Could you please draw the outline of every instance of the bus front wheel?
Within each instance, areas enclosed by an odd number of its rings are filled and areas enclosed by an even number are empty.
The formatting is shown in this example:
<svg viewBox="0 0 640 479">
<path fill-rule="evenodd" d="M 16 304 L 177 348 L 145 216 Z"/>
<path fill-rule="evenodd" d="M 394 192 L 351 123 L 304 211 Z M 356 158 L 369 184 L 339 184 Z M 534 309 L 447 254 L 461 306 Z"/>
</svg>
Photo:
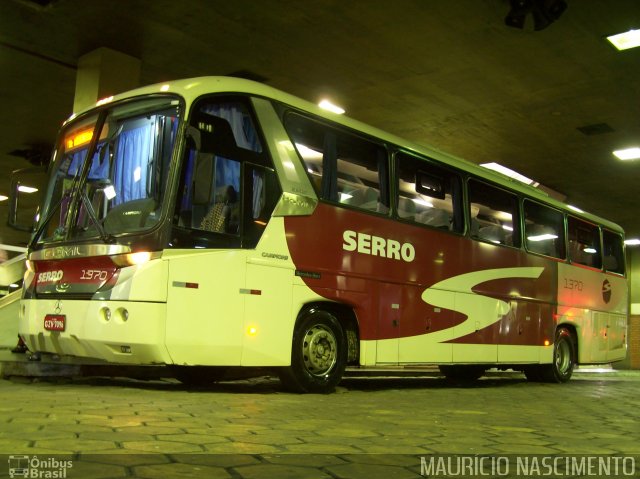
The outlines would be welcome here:
<svg viewBox="0 0 640 479">
<path fill-rule="evenodd" d="M 347 360 L 347 343 L 345 334 L 337 318 L 328 312 L 320 310 L 311 310 L 301 317 L 294 332 L 292 345 L 291 366 L 280 370 L 280 379 L 286 388 L 296 392 L 311 393 L 331 393 L 341 379 L 345 369 Z"/>
</svg>

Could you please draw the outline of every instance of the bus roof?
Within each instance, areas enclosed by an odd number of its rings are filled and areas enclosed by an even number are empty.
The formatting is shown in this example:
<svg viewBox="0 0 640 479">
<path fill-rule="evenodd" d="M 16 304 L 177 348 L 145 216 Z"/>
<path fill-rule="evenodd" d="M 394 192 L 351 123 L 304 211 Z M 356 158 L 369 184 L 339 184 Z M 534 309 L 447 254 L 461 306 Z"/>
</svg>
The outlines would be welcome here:
<svg viewBox="0 0 640 479">
<path fill-rule="evenodd" d="M 184 98 L 189 105 L 199 97 L 213 93 L 241 93 L 268 98 L 323 118 L 415 153 L 441 161 L 456 168 L 523 194 L 533 199 L 541 201 L 576 216 L 601 225 L 618 232 L 624 232 L 620 226 L 605 219 L 589 213 L 574 210 L 566 204 L 555 199 L 538 189 L 440 150 L 407 140 L 346 116 L 330 112 L 313 103 L 264 84 L 240 78 L 219 76 L 206 76 L 178 80 L 150 85 L 116 95 L 105 100 L 99 101 L 96 106 L 104 103 L 148 94 L 169 93 L 177 94 Z M 88 108 L 80 113 L 92 109 Z"/>
</svg>

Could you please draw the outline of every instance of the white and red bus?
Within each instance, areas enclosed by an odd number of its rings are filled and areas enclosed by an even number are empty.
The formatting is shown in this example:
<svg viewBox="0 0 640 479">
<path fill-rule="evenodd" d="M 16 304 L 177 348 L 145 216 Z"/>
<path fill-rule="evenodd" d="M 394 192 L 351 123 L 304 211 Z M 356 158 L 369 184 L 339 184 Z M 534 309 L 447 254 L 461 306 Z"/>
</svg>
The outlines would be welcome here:
<svg viewBox="0 0 640 479">
<path fill-rule="evenodd" d="M 473 379 L 491 367 L 521 369 L 530 380 L 568 381 L 576 364 L 608 363 L 625 358 L 628 295 L 622 230 L 616 224 L 571 208 L 530 187 L 448 155 L 406 141 L 261 84 L 235 78 L 205 77 L 149 86 L 99 102 L 97 106 L 74 116 L 63 125 L 51 164 L 48 189 L 31 243 L 21 309 L 20 334 L 31 351 L 103 360 L 113 364 L 167 364 L 183 381 L 214 381 L 226 367 L 265 367 L 277 369 L 284 383 L 295 391 L 331 392 L 349 365 L 367 367 L 438 364 L 447 377 Z"/>
</svg>

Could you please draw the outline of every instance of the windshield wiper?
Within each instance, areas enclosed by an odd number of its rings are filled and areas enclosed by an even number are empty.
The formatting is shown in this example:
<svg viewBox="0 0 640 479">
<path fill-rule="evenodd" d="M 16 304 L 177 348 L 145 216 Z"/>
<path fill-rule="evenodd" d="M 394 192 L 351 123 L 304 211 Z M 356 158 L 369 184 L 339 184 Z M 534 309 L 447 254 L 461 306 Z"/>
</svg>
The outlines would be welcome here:
<svg viewBox="0 0 640 479">
<path fill-rule="evenodd" d="M 53 208 L 50 208 L 48 213 L 34 232 L 31 239 L 28 244 L 28 250 L 32 250 L 40 238 L 46 227 L 54 216 L 65 199 L 71 198 L 71 189 L 67 193 L 63 194 Z M 62 228 L 63 232 L 67 229 L 63 226 L 59 226 L 58 229 Z"/>
<path fill-rule="evenodd" d="M 81 199 L 84 206 L 91 220 L 95 226 L 99 234 L 101 239 L 107 244 L 115 242 L 115 237 L 112 235 L 106 232 L 103 226 L 98 218 L 88 197 L 85 191 L 81 195 Z"/>
</svg>

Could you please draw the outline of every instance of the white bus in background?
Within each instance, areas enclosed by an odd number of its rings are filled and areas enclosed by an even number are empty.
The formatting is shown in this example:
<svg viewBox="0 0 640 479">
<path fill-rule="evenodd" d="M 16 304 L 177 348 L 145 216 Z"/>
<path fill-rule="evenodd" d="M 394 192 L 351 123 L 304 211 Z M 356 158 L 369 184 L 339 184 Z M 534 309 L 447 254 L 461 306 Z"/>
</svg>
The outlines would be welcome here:
<svg viewBox="0 0 640 479">
<path fill-rule="evenodd" d="M 617 225 L 589 214 L 577 212 L 535 190 L 464 161 L 406 141 L 261 84 L 233 78 L 205 77 L 149 86 L 113 98 L 68 120 L 62 128 L 50 168 L 49 184 L 31 243 L 21 308 L 20 333 L 31 351 L 97 359 L 120 364 L 165 364 L 184 382 L 213 382 L 231 367 L 273 367 L 291 390 L 328 393 L 340 381 L 346 366 L 387 367 L 394 365 L 438 364 L 446 377 L 476 379 L 489 367 L 521 369 L 530 380 L 568 381 L 576 364 L 601 364 L 623 359 L 626 352 L 627 288 L 622 230 Z"/>
</svg>

